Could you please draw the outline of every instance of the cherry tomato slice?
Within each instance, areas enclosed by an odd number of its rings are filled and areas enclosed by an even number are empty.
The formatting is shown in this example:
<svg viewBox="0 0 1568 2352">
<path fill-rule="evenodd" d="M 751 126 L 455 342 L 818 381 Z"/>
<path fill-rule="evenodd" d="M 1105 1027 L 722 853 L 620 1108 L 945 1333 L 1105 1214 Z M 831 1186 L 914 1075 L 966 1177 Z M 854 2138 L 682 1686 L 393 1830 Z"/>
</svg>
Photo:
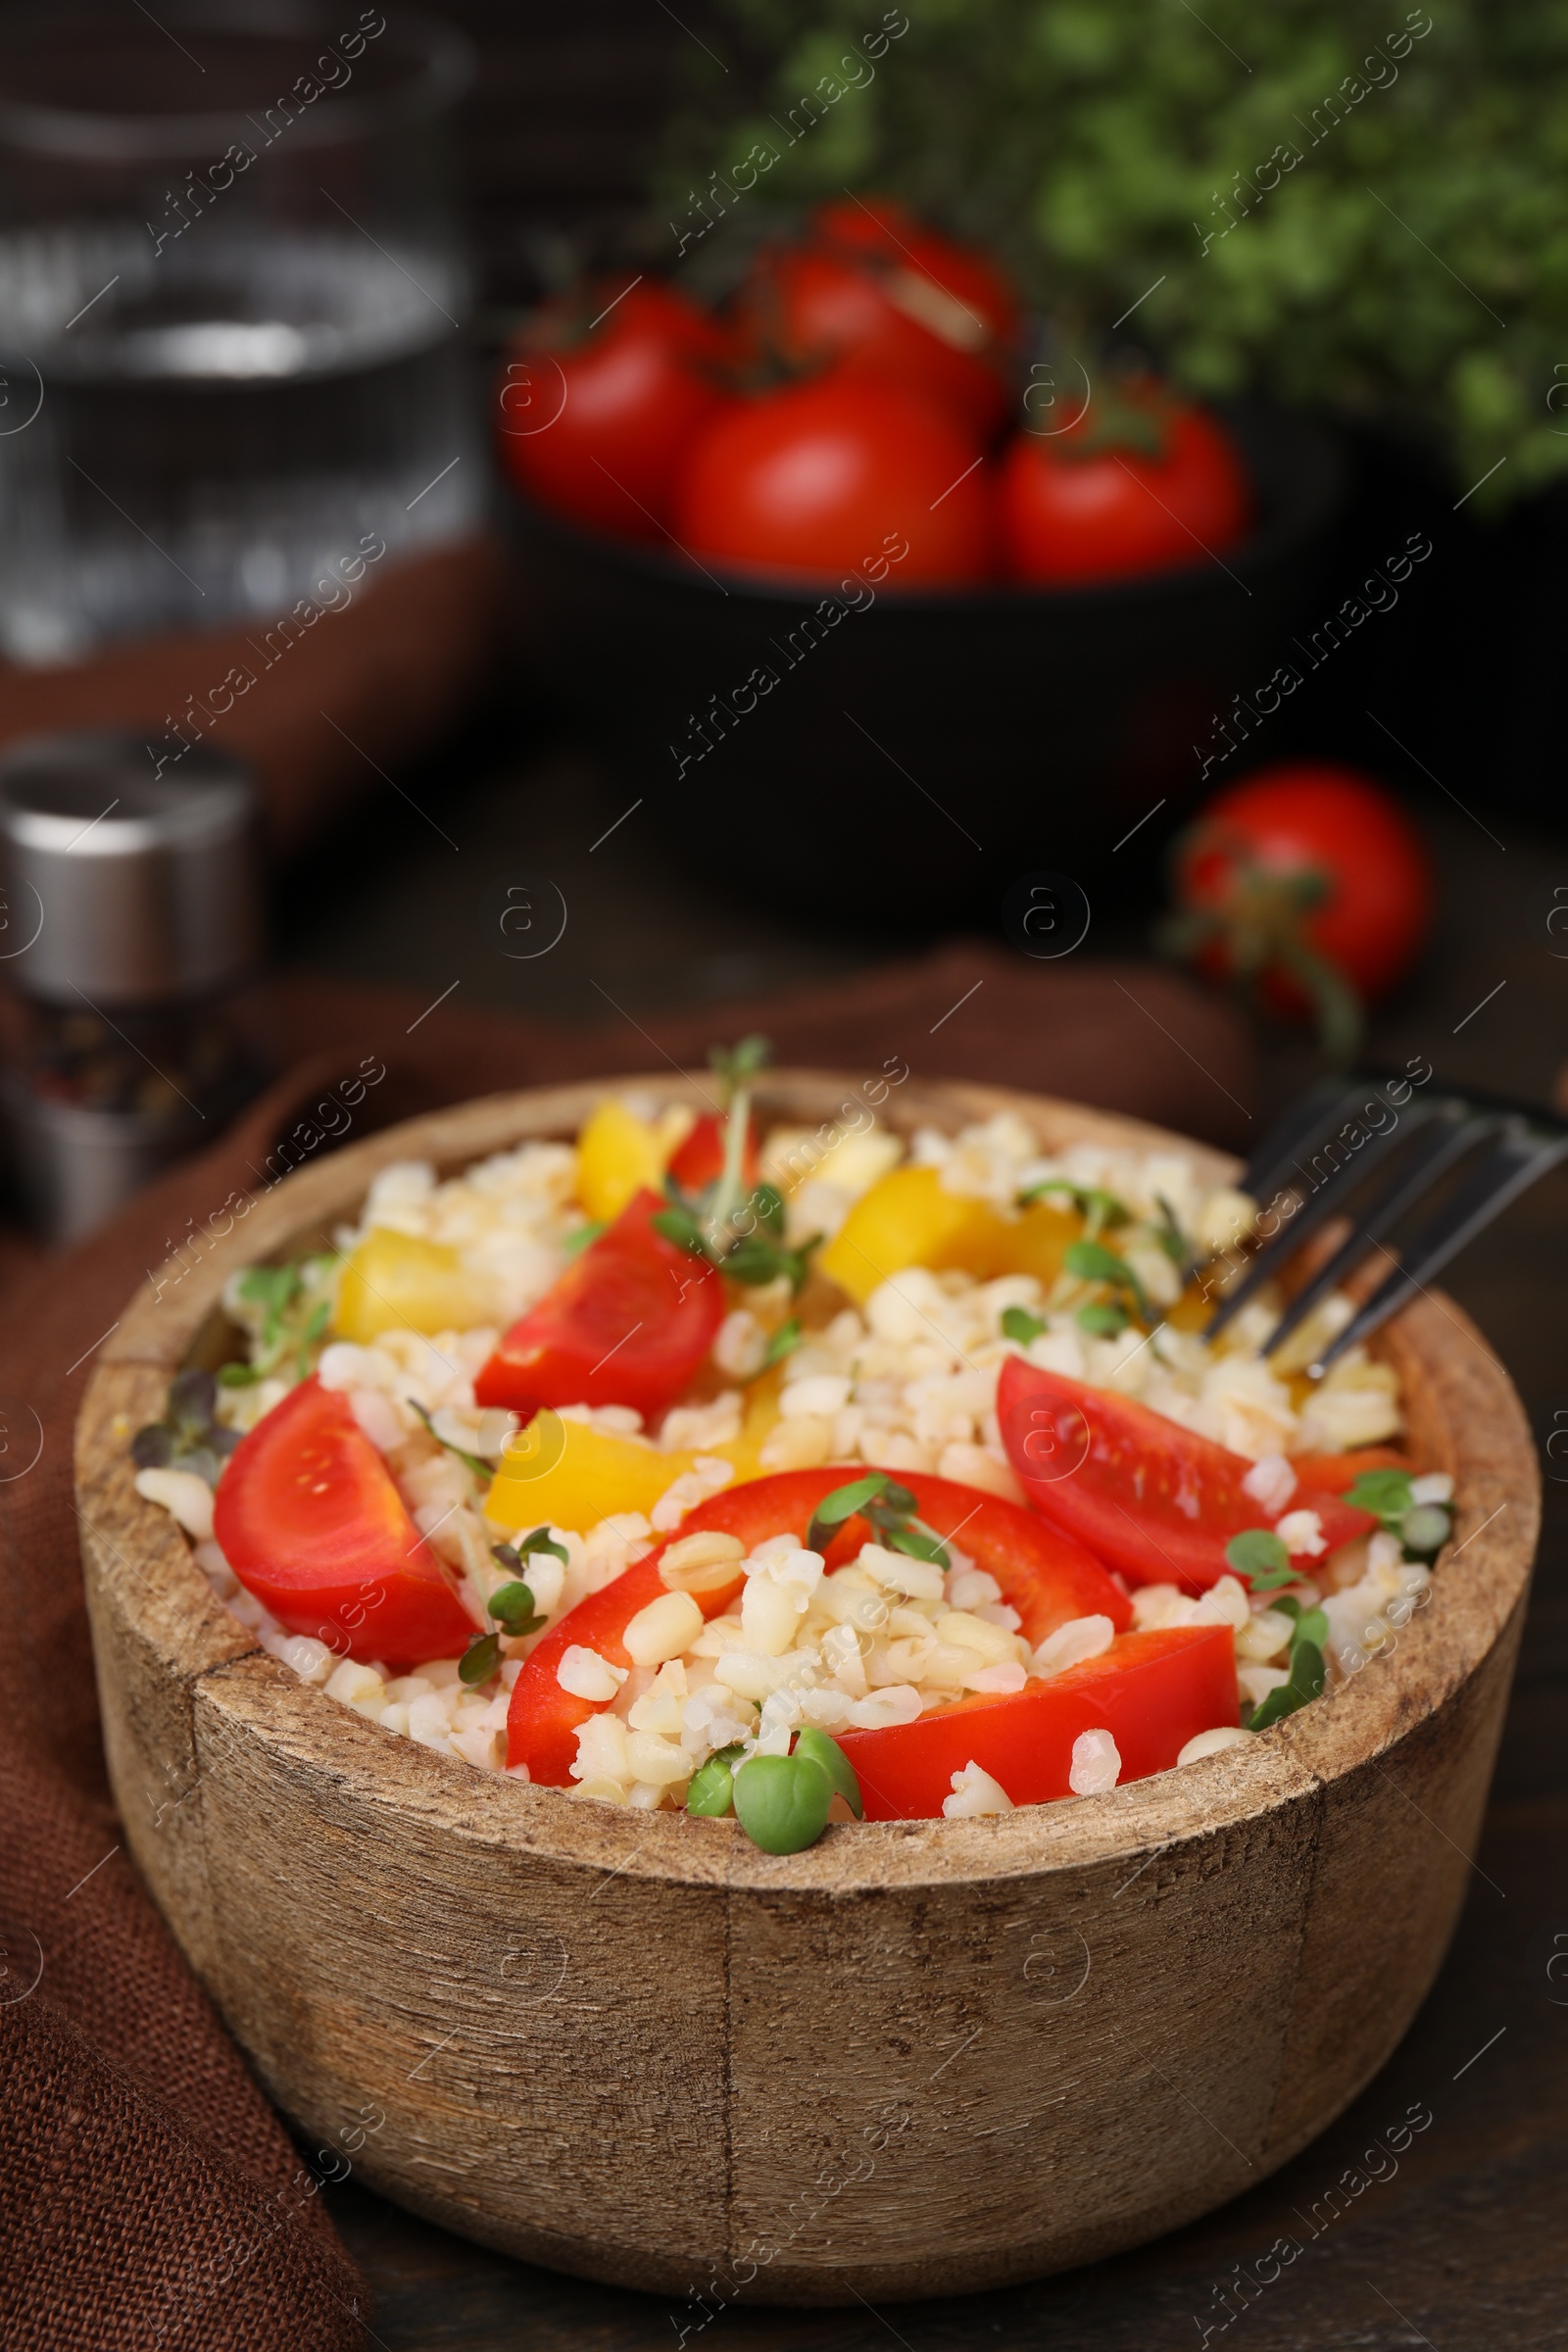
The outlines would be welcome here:
<svg viewBox="0 0 1568 2352">
<path fill-rule="evenodd" d="M 1182 1747 L 1200 1732 L 1239 1721 L 1239 1695 L 1231 1629 L 1219 1624 L 1125 1634 L 1100 1656 L 1007 1697 L 973 1696 L 908 1724 L 835 1735 L 859 1781 L 866 1820 L 939 1818 L 955 1775 L 972 1760 L 993 1776 L 1016 1804 L 1039 1803 L 1069 1795 L 1073 1744 L 1084 1731 L 1109 1732 L 1122 1758 L 1118 1786 L 1172 1768 Z"/>
<path fill-rule="evenodd" d="M 650 1219 L 666 1205 L 652 1190 L 639 1192 L 608 1231 L 581 1252 L 541 1300 L 508 1331 L 474 1383 L 477 1402 L 531 1414 L 542 1406 L 622 1404 L 653 1417 L 684 1389 L 708 1353 L 725 1312 L 723 1283 L 716 1271 L 656 1231 Z"/>
<path fill-rule="evenodd" d="M 1242 1488 L 1251 1463 L 1132 1399 L 1040 1369 L 1015 1356 L 1004 1365 L 998 1388 L 998 1415 L 1007 1455 L 1038 1512 L 1138 1584 L 1171 1582 L 1200 1592 L 1229 1572 L 1225 1544 L 1238 1531 L 1269 1525 L 1269 1517 Z M 1299 1485 L 1286 1507 L 1317 1511 L 1329 1550 L 1376 1526 L 1375 1518 L 1329 1494 Z"/>
<path fill-rule="evenodd" d="M 1375 1446 L 1342 1453 L 1295 1457 L 1293 1464 L 1301 1490 L 1313 1489 L 1323 1493 L 1344 1494 L 1362 1474 L 1376 1470 L 1395 1468 L 1416 1476 L 1415 1466 L 1408 1456 L 1393 1446 Z M 1294 1496 L 1290 1507 L 1297 1507 Z"/>
<path fill-rule="evenodd" d="M 1128 1596 L 1082 1547 L 1011 1502 L 943 1479 L 910 1474 L 901 1480 L 915 1494 L 919 1518 L 937 1534 L 956 1541 L 967 1555 L 995 1577 L 1022 1620 L 1021 1631 L 1033 1646 L 1073 1618 L 1102 1613 L 1120 1630 L 1131 1622 Z M 534 1648 L 514 1688 L 509 1716 L 509 1765 L 527 1763 L 532 1781 L 565 1787 L 576 1752 L 575 1732 L 603 1703 L 582 1700 L 562 1690 L 556 1672 L 567 1646 L 584 1644 L 618 1666 L 631 1663 L 620 1639 L 631 1617 L 665 1589 L 659 1572 L 662 1544 L 612 1584 L 572 1608 Z M 686 1515 L 677 1537 L 709 1529 L 732 1534 L 751 1550 L 769 1537 L 794 1532 L 803 1542 L 816 1507 L 828 1494 L 865 1475 L 863 1464 L 775 1474 L 723 1492 Z M 874 1531 L 858 1515 L 843 1524 L 824 1555 L 830 1571 L 854 1559 Z M 713 1594 L 695 1594 L 706 1618 L 724 1613 L 742 1589 L 740 1575 Z"/>
<path fill-rule="evenodd" d="M 693 1193 L 721 1176 L 724 1160 L 726 1122 L 711 1113 L 702 1114 L 668 1163 L 668 1173 L 686 1193 Z M 742 1180 L 749 1191 L 756 1183 L 759 1169 L 759 1140 L 755 1121 L 750 1120 L 742 1159 Z"/>
<path fill-rule="evenodd" d="M 380 1454 L 359 1426 L 345 1397 L 311 1379 L 292 1390 L 241 1442 L 223 1471 L 215 1499 L 214 1534 L 235 1575 L 289 1632 L 318 1638 L 341 1655 L 400 1668 L 460 1653 L 476 1629 L 445 1566 L 420 1536 Z"/>
</svg>

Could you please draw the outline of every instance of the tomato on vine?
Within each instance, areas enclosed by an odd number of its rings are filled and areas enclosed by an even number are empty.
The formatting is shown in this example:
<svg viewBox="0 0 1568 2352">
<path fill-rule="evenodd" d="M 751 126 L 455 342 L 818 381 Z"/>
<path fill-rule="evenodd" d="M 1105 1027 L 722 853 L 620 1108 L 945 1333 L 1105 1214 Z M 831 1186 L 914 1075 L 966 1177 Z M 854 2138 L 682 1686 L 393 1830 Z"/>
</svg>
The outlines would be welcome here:
<svg viewBox="0 0 1568 2352">
<path fill-rule="evenodd" d="M 1431 866 L 1424 845 L 1396 803 L 1373 781 L 1338 764 L 1300 760 L 1266 769 L 1216 796 L 1176 843 L 1172 861 L 1176 913 L 1165 928 L 1166 945 L 1214 978 L 1240 980 L 1287 1018 L 1316 1016 L 1325 1048 L 1340 1056 L 1352 1052 L 1360 1034 L 1362 1007 L 1385 993 L 1407 970 L 1429 927 L 1435 900 Z"/>
</svg>

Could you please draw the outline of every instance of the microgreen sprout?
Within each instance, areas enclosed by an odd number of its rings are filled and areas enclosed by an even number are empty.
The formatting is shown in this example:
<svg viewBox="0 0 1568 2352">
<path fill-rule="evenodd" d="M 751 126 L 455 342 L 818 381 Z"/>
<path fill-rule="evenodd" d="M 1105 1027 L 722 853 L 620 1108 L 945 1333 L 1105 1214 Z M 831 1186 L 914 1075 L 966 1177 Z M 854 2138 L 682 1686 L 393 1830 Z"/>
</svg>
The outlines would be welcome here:
<svg viewBox="0 0 1568 2352">
<path fill-rule="evenodd" d="M 876 1541 L 885 1547 L 936 1565 L 946 1571 L 952 1563 L 943 1540 L 916 1518 L 916 1496 L 884 1473 L 874 1472 L 830 1493 L 815 1508 L 806 1536 L 807 1549 L 824 1552 L 836 1529 L 858 1514 L 867 1520 Z"/>
<path fill-rule="evenodd" d="M 129 1447 L 137 1468 L 175 1468 L 191 1470 L 216 1487 L 224 1462 L 240 1442 L 240 1433 L 219 1423 L 216 1418 L 217 1384 L 212 1373 L 191 1367 L 177 1374 L 170 1385 L 164 1418 L 137 1431 Z"/>
<path fill-rule="evenodd" d="M 1163 1194 L 1156 1196 L 1156 1204 L 1160 1213 L 1160 1221 L 1155 1236 L 1158 1245 L 1174 1265 L 1185 1274 L 1192 1261 L 1188 1244 L 1168 1199 Z"/>
<path fill-rule="evenodd" d="M 802 1344 L 803 1336 L 802 1326 L 798 1317 L 791 1317 L 776 1330 L 769 1339 L 760 1369 L 764 1372 L 784 1360 Z"/>
<path fill-rule="evenodd" d="M 1012 1305 L 1004 1309 L 1001 1318 L 1001 1329 L 1003 1336 L 1025 1346 L 1048 1331 L 1049 1326 L 1045 1318 L 1020 1305 Z"/>
<path fill-rule="evenodd" d="M 436 1428 L 431 1414 L 423 1404 L 411 1397 L 406 1400 L 425 1426 L 429 1434 L 439 1446 L 459 1459 L 475 1477 L 487 1485 L 495 1475 L 494 1464 L 442 1436 Z"/>
<path fill-rule="evenodd" d="M 296 1382 L 309 1376 L 318 1343 L 324 1337 L 331 1313 L 331 1296 L 322 1294 L 333 1273 L 333 1259 L 322 1254 L 284 1266 L 252 1265 L 236 1278 L 232 1295 L 245 1321 L 254 1334 L 253 1364 L 223 1371 L 223 1386 L 249 1385 L 249 1380 L 276 1374 Z"/>
<path fill-rule="evenodd" d="M 1144 1324 L 1152 1325 L 1154 1319 L 1146 1295 L 1136 1274 L 1121 1255 L 1099 1243 L 1085 1238 L 1072 1242 L 1063 1252 L 1063 1270 L 1079 1279 L 1107 1285 L 1131 1301 L 1131 1309 Z M 1079 1309 L 1076 1318 L 1081 1327 L 1101 1336 L 1113 1336 L 1127 1327 L 1132 1316 L 1121 1295 L 1108 1301 L 1092 1301 Z"/>
<path fill-rule="evenodd" d="M 721 1819 L 733 1810 L 734 1767 L 745 1753 L 742 1745 L 737 1742 L 716 1751 L 694 1773 L 688 1786 L 686 1808 L 690 1815 Z"/>
<path fill-rule="evenodd" d="M 1230 1539 L 1225 1548 L 1226 1561 L 1235 1574 L 1255 1592 L 1272 1591 L 1283 1585 L 1299 1581 L 1298 1574 L 1290 1565 L 1290 1557 L 1283 1540 L 1273 1531 L 1260 1528 L 1243 1530 Z"/>
<path fill-rule="evenodd" d="M 1415 1502 L 1412 1474 L 1396 1466 L 1363 1472 L 1348 1490 L 1347 1501 L 1375 1515 L 1386 1533 L 1396 1536 L 1406 1554 L 1426 1559 L 1436 1553 L 1451 1533 L 1451 1512 L 1446 1504 L 1433 1501 Z"/>
<path fill-rule="evenodd" d="M 1063 1178 L 1054 1176 L 1028 1188 L 1018 1195 L 1019 1205 L 1027 1206 L 1038 1200 L 1060 1197 L 1069 1200 L 1085 1219 L 1085 1240 L 1094 1241 L 1104 1228 L 1129 1222 L 1129 1211 L 1121 1201 L 1108 1192 L 1097 1187 L 1079 1185 Z"/>
</svg>

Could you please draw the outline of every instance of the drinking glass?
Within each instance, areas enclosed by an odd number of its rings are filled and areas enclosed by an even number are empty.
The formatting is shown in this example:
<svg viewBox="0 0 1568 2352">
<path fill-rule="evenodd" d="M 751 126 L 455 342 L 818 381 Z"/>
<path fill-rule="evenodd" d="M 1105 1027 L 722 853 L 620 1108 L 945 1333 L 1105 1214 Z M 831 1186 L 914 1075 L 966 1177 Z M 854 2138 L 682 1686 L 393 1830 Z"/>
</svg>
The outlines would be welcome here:
<svg viewBox="0 0 1568 2352">
<path fill-rule="evenodd" d="M 366 564 L 465 533 L 485 506 L 484 457 L 465 328 L 470 289 L 448 169 L 448 116 L 470 72 L 467 44 L 434 22 L 347 0 L 332 8 L 170 0 L 153 14 L 123 6 L 51 10 L 0 25 L 0 654 L 31 663 L 74 659 L 104 640 L 286 612 L 326 579 L 363 578 Z"/>
</svg>

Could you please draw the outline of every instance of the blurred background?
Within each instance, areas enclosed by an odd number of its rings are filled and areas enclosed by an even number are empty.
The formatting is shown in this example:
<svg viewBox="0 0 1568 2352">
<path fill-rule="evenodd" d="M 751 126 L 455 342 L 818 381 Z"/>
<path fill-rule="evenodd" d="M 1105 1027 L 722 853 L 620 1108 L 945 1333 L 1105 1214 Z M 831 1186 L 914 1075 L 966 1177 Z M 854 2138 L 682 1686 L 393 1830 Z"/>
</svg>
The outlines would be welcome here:
<svg viewBox="0 0 1568 2352">
<path fill-rule="evenodd" d="M 700 9 L 590 0 L 568 18 L 465 0 L 443 14 L 206 2 L 172 9 L 0 10 L 0 741 L 80 726 L 128 731 L 128 766 L 92 754 L 51 854 L 122 858 L 127 775 L 181 789 L 214 753 L 249 771 L 262 815 L 244 847 L 273 965 L 582 1027 L 823 983 L 963 936 L 1016 957 L 1183 956 L 1234 995 L 1271 1102 L 1335 1054 L 1435 1054 L 1446 1072 L 1546 1098 L 1557 1066 L 1558 600 L 1568 452 L 1568 248 L 1552 201 L 1568 30 L 1553 8 L 1400 10 L 1334 0 L 1268 12 L 976 2 L 920 11 L 721 0 Z M 77 1000 L 165 1016 L 174 977 L 29 976 L 32 868 L 13 851 L 8 967 L 24 1010 L 12 1057 L 68 1103 L 127 1105 L 126 1058 Z M 1192 822 L 1218 793 L 1282 768 L 1272 786 L 1193 850 Z M 220 1093 L 280 1056 L 273 1041 L 205 1048 Z M 862 570 L 902 514 L 913 552 Z M 230 982 L 258 968 L 237 925 Z M 1359 874 L 1338 931 L 1325 908 Z"/>
</svg>

